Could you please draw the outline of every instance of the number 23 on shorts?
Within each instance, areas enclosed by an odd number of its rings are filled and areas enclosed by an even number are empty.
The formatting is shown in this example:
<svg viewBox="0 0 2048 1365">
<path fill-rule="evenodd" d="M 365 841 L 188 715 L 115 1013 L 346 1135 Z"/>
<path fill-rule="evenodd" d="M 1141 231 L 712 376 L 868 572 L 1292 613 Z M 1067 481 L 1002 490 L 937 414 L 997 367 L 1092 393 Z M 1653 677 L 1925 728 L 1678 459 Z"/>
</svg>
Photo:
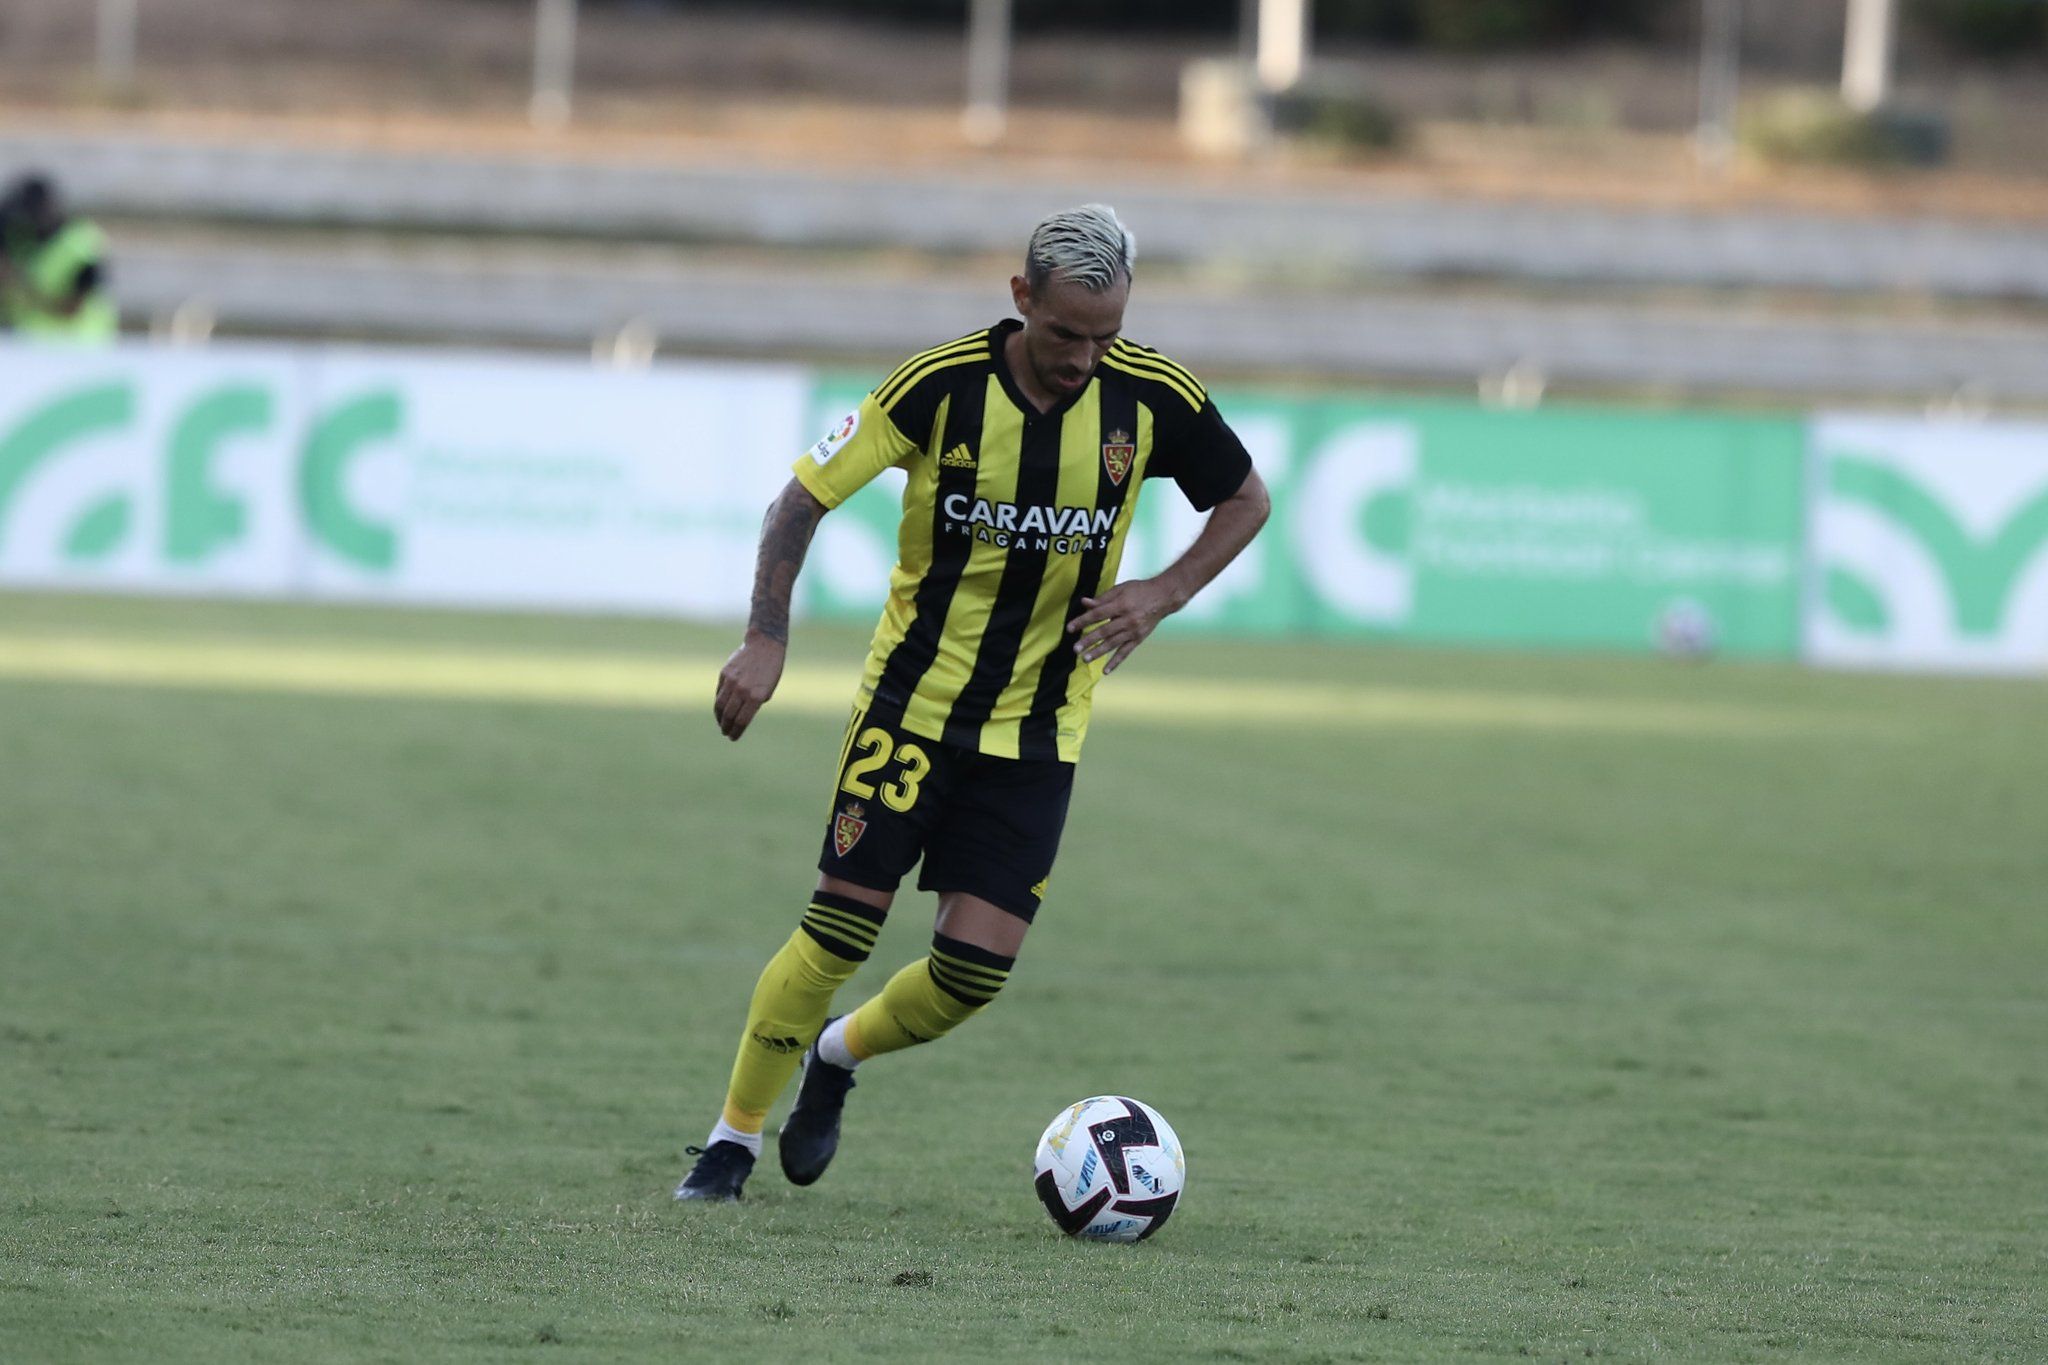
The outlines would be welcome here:
<svg viewBox="0 0 2048 1365">
<path fill-rule="evenodd" d="M 840 789 L 859 798 L 871 799 L 878 794 L 878 786 L 866 779 L 895 760 L 901 763 L 894 782 L 883 781 L 879 785 L 879 794 L 885 805 L 899 812 L 909 812 L 918 800 L 920 783 L 931 770 L 931 760 L 923 748 L 912 742 L 897 743 L 885 729 L 871 726 L 858 734 L 851 747 L 851 756 L 843 771 Z"/>
</svg>

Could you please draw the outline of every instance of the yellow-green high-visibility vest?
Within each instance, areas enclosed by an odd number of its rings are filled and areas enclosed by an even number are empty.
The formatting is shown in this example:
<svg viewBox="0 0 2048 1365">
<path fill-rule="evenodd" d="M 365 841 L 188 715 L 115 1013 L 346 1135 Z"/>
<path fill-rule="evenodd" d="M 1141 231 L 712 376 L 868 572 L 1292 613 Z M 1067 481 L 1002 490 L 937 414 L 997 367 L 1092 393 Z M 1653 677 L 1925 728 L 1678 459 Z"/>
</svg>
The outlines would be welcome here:
<svg viewBox="0 0 2048 1365">
<path fill-rule="evenodd" d="M 41 340 L 93 343 L 113 340 L 118 334 L 118 313 L 104 285 L 89 290 L 74 313 L 67 315 L 44 302 L 69 297 L 80 269 L 100 261 L 104 251 L 105 235 L 95 224 L 85 220 L 72 220 L 59 229 L 50 239 L 16 258 L 16 267 L 28 289 L 9 288 L 5 311 L 9 323 L 23 336 Z"/>
</svg>

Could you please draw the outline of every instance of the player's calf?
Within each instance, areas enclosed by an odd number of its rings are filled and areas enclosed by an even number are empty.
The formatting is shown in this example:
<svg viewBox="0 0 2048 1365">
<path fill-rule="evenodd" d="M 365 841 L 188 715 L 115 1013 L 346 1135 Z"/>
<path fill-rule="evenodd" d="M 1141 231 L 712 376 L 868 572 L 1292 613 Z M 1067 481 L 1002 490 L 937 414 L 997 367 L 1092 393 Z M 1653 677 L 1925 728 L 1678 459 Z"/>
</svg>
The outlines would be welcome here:
<svg viewBox="0 0 2048 1365">
<path fill-rule="evenodd" d="M 839 1024 L 846 1054 L 857 1062 L 940 1038 L 990 1004 L 1006 982 L 1016 959 L 937 933 L 927 957 L 902 969 L 872 998 Z"/>
<path fill-rule="evenodd" d="M 936 933 L 929 955 L 899 971 L 877 996 L 850 1015 L 829 1021 L 804 1057 L 804 1078 L 795 1104 L 779 1136 L 778 1149 L 785 1175 L 796 1185 L 816 1182 L 836 1154 L 846 1093 L 854 1086 L 854 1068 L 869 1057 L 937 1039 L 987 1006 L 1004 986 L 1015 959 Z"/>
</svg>

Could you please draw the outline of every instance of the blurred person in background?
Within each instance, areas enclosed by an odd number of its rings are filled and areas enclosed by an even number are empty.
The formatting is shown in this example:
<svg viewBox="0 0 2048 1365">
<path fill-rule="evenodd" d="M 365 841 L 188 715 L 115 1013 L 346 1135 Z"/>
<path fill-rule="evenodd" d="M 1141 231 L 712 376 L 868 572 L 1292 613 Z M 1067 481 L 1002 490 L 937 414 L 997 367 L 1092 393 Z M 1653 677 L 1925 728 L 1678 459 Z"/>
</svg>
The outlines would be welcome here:
<svg viewBox="0 0 2048 1365">
<path fill-rule="evenodd" d="M 1169 358 L 1121 337 L 1136 245 L 1108 206 L 1087 204 L 1039 223 L 1011 289 L 1018 315 L 909 359 L 801 459 L 765 519 L 748 631 L 719 677 L 713 710 L 724 735 L 737 741 L 777 687 L 786 657 L 792 589 L 819 519 L 889 467 L 908 471 L 898 564 L 840 756 L 814 891 L 800 925 L 758 978 L 722 1111 L 676 1199 L 735 1201 L 760 1152 L 766 1113 L 801 1064 L 804 1080 L 778 1140 L 783 1173 L 798 1186 L 818 1180 L 837 1149 L 842 1107 L 859 1063 L 938 1039 L 985 1008 L 1002 988 L 1048 887 L 1096 684 L 1244 549 L 1268 516 L 1269 496 L 1246 451 L 1198 380 Z M 871 953 L 902 878 L 922 860 L 919 889 L 938 893 L 933 945 L 854 1012 L 828 1019 L 833 995 Z M 1141 482 L 1167 477 L 1208 521 L 1183 555 L 1155 578 L 1116 579 Z"/>
<path fill-rule="evenodd" d="M 16 180 L 0 200 L 0 327 L 32 339 L 92 344 L 111 342 L 118 334 L 118 315 L 108 290 L 104 232 L 87 219 L 68 216 L 48 176 L 32 173 Z"/>
</svg>

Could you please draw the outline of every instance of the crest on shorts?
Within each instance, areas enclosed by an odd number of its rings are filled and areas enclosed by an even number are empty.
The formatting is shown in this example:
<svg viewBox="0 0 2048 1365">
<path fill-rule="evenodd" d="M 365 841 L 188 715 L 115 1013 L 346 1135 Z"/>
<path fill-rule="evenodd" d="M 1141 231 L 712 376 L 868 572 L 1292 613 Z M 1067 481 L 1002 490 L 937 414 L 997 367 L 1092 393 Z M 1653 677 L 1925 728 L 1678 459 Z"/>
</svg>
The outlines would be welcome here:
<svg viewBox="0 0 2048 1365">
<path fill-rule="evenodd" d="M 1135 457 L 1136 447 L 1127 431 L 1113 430 L 1102 447 L 1102 456 L 1106 472 L 1113 483 L 1120 486 L 1126 477 Z"/>
<path fill-rule="evenodd" d="M 834 845 L 839 857 L 847 856 L 862 836 L 868 824 L 865 818 L 865 807 L 858 802 L 852 802 L 836 815 L 833 828 Z"/>
</svg>

